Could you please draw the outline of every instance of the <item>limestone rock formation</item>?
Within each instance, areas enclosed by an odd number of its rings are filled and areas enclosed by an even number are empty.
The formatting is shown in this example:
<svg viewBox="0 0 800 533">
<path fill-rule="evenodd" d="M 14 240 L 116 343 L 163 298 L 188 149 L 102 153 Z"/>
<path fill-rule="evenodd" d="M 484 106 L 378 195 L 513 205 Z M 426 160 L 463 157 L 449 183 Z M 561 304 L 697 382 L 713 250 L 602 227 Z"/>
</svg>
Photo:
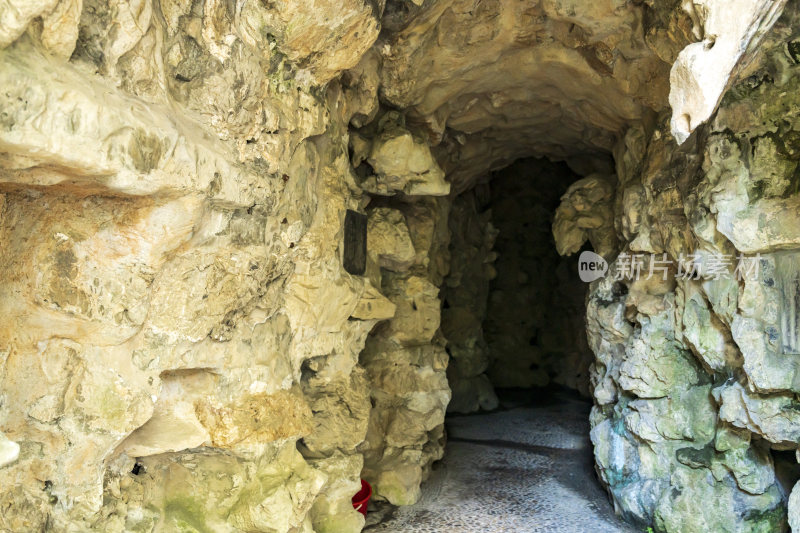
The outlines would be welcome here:
<svg viewBox="0 0 800 533">
<path fill-rule="evenodd" d="M 679 144 L 685 141 L 688 136 L 715 111 L 731 80 L 735 69 L 740 69 L 743 58 L 748 51 L 752 52 L 763 36 L 773 25 L 785 5 L 786 1 L 759 1 L 723 2 L 712 0 L 693 0 L 682 4 L 694 23 L 693 32 L 700 42 L 691 43 L 682 50 L 673 64 L 670 75 L 670 105 L 672 109 L 671 132 Z"/>
<path fill-rule="evenodd" d="M 688 139 L 675 135 L 690 148 L 678 150 L 669 136 L 670 124 L 665 114 L 655 124 L 630 129 L 617 148 L 617 185 L 614 222 L 605 224 L 624 244 L 606 278 L 591 284 L 587 315 L 589 339 L 595 358 L 592 373 L 595 407 L 592 414 L 592 435 L 598 472 L 608 486 L 618 510 L 633 521 L 660 531 L 724 530 L 729 531 L 786 530 L 786 502 L 793 485 L 782 485 L 769 450 L 797 449 L 796 395 L 797 273 L 794 209 L 797 159 L 794 155 L 795 84 L 798 61 L 786 52 L 794 40 L 797 11 L 790 8 L 763 39 L 760 55 L 747 66 L 749 77 L 733 85 L 706 129 Z M 789 501 L 789 523 L 795 524 L 793 496 Z M 563 209 L 573 209 L 567 196 Z M 681 102 L 694 105 L 686 96 Z"/>
<path fill-rule="evenodd" d="M 674 293 L 666 292 L 659 296 L 666 305 L 658 309 L 637 311 L 633 323 L 622 329 L 591 320 L 589 327 L 590 342 L 597 357 L 593 371 L 596 405 L 592 413 L 592 436 L 599 475 L 608 485 L 618 511 L 631 520 L 643 524 L 654 524 L 659 531 L 679 531 L 712 530 L 751 531 L 766 527 L 779 529 L 785 519 L 782 490 L 776 480 L 769 453 L 764 446 L 752 441 L 749 433 L 725 425 L 723 414 L 717 415 L 710 380 L 700 369 L 699 362 L 691 356 L 675 337 Z M 591 316 L 599 313 L 624 314 L 630 296 L 619 290 L 619 283 L 608 277 L 593 287 L 587 312 Z M 659 353 L 642 359 L 640 350 L 651 348 Z M 659 345 L 654 338 L 666 339 Z M 641 342 L 649 334 L 650 342 Z"/>
<path fill-rule="evenodd" d="M 615 252 L 617 246 L 616 237 L 612 229 L 613 216 L 611 202 L 614 192 L 611 182 L 600 175 L 592 175 L 573 183 L 565 193 L 557 210 L 553 224 L 553 232 L 558 253 L 562 255 L 570 255 L 579 251 L 586 241 L 590 241 L 595 252 L 602 256 L 609 256 Z"/>
<path fill-rule="evenodd" d="M 372 327 L 391 316 L 425 325 L 414 350 L 438 355 L 442 348 L 430 342 L 439 326 L 436 288 L 426 277 L 431 258 L 405 230 L 402 252 L 390 241 L 376 262 L 403 270 L 419 259 L 421 271 L 394 284 L 348 275 L 340 264 L 345 209 L 363 210 L 367 200 L 347 156 L 349 119 L 374 115 L 376 96 L 374 53 L 366 53 L 378 35 L 380 7 L 370 2 L 285 4 L 196 2 L 7 2 L 2 5 L 0 176 L 0 307 L 5 318 L 0 326 L 0 485 L 19 489 L 0 491 L 0 530 L 149 530 L 358 532 L 365 522 L 349 501 L 360 485 L 365 456 L 356 449 L 366 440 L 372 411 L 369 375 L 357 362 Z M 444 375 L 446 359 L 439 354 L 433 380 L 423 375 L 418 394 L 409 396 L 410 407 L 430 414 L 430 429 L 440 426 L 449 393 Z M 436 166 L 427 147 L 414 145 L 424 164 L 412 166 L 414 181 L 436 183 L 418 195 L 447 192 L 442 176 L 417 176 Z M 379 234 L 404 214 L 390 208 L 372 235 Z M 406 311 L 415 298 L 426 303 L 424 318 Z M 431 462 L 410 454 L 409 469 Z M 408 224 L 432 243 L 423 223 Z M 424 394 L 436 399 L 425 412 Z M 338 79 L 353 66 L 346 85 Z"/>
<path fill-rule="evenodd" d="M 375 499 L 401 505 L 414 503 L 431 465 L 445 453 L 445 412 L 491 409 L 498 404 L 493 387 L 559 383 L 593 396 L 592 433 L 597 469 L 622 516 L 657 531 L 780 531 L 798 523 L 798 492 L 772 455 L 798 449 L 800 209 L 800 41 L 797 6 L 782 1 L 390 0 L 304 1 L 0 0 L 0 531 L 197 531 L 291 533 L 355 533 L 366 523 L 350 502 L 363 477 L 374 485 Z M 610 261 L 610 273 L 587 288 L 575 279 L 571 255 L 590 246 Z M 366 242 L 357 276 L 343 266 L 344 250 Z M 364 235 L 345 229 L 348 210 L 367 218 Z M 530 162 L 493 173 L 518 158 L 537 156 L 564 163 Z"/>
<path fill-rule="evenodd" d="M 359 134 L 354 135 L 352 141 L 353 155 L 352 160 L 353 166 L 358 168 L 365 162 L 375 175 L 365 176 L 360 185 L 365 191 L 379 195 L 391 195 L 401 192 L 411 196 L 422 195 L 442 196 L 449 194 L 450 186 L 444 179 L 444 174 L 424 140 L 415 135 L 404 126 L 402 117 L 397 112 L 389 112 L 380 118 L 376 126 L 378 130 L 364 133 L 370 133 L 370 138 L 366 138 Z"/>
<path fill-rule="evenodd" d="M 789 524 L 793 531 L 800 529 L 800 515 L 797 514 L 800 510 L 800 489 L 800 485 L 795 485 L 791 492 L 788 505 L 789 509 Z"/>
<path fill-rule="evenodd" d="M 435 257 L 447 251 L 447 202 L 430 198 L 421 207 L 416 199 L 410 204 L 396 203 L 397 211 L 378 207 L 370 211 L 370 220 L 384 220 L 383 224 L 371 225 L 378 245 L 392 241 L 403 246 L 392 246 L 397 252 L 409 257 L 412 261 L 386 263 L 385 256 L 377 252 L 376 262 L 386 267 L 369 269 L 379 278 L 382 291 L 395 306 L 396 311 L 393 317 L 376 327 L 360 356 L 360 364 L 365 367 L 370 380 L 372 407 L 365 441 L 358 448 L 364 455 L 364 477 L 372 484 L 377 498 L 386 500 L 396 505 L 414 504 L 420 496 L 420 486 L 433 462 L 442 457 L 444 441 L 444 415 L 451 396 L 446 373 L 448 362 L 444 339 L 439 331 L 441 310 L 436 283 L 441 283 L 446 272 L 438 269 L 442 264 Z M 410 236 L 411 254 L 402 253 Z M 386 217 L 396 221 L 388 225 Z"/>
<path fill-rule="evenodd" d="M 0 434 L 0 467 L 5 466 L 15 461 L 19 456 L 20 448 L 18 444 L 10 440 L 4 435 Z"/>
<path fill-rule="evenodd" d="M 448 381 L 453 397 L 448 407 L 450 411 L 466 413 L 481 410 L 492 410 L 498 406 L 498 400 L 486 372 L 490 363 L 489 348 L 484 338 L 483 328 L 486 318 L 490 282 L 497 274 L 493 264 L 497 254 L 492 250 L 498 233 L 491 221 L 492 211 L 486 208 L 488 187 L 481 191 L 477 189 L 461 195 L 454 200 L 449 219 L 449 227 L 451 234 L 450 253 L 451 265 L 443 292 L 442 330 L 447 340 L 447 352 L 450 357 L 447 373 Z"/>
</svg>

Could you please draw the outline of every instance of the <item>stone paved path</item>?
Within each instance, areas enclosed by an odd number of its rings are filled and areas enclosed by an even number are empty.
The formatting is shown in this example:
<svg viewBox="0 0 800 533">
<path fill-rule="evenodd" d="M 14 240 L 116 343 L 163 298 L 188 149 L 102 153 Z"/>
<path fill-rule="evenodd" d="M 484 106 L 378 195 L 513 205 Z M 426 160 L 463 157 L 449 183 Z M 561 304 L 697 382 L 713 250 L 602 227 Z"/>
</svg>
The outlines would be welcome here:
<svg viewBox="0 0 800 533">
<path fill-rule="evenodd" d="M 610 502 L 595 477 L 588 434 L 589 403 L 563 391 L 548 391 L 545 400 L 531 404 L 531 398 L 517 395 L 503 399 L 504 410 L 488 414 L 447 417 L 448 439 L 445 458 L 435 465 L 430 478 L 423 487 L 422 498 L 416 505 L 408 507 L 373 506 L 368 517 L 366 532 L 421 533 L 536 533 L 540 532 L 584 533 L 638 532 L 614 515 Z"/>
</svg>

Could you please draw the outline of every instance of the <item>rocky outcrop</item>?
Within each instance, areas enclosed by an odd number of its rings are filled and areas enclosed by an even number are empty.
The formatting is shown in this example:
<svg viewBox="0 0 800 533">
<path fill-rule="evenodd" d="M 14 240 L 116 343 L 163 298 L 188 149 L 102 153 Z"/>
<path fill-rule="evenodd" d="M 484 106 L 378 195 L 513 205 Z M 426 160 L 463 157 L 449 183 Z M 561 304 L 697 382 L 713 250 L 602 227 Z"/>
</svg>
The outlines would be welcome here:
<svg viewBox="0 0 800 533">
<path fill-rule="evenodd" d="M 360 170 L 361 188 L 370 193 L 378 195 L 391 196 L 401 192 L 410 196 L 428 195 L 445 196 L 450 192 L 450 185 L 444 179 L 444 174 L 424 140 L 405 127 L 403 116 L 396 112 L 389 112 L 382 116 L 375 126 L 368 126 L 352 136 L 351 144 L 353 166 Z"/>
<path fill-rule="evenodd" d="M 723 2 L 712 0 L 693 0 L 681 5 L 691 18 L 693 25 L 692 31 L 699 42 L 691 43 L 680 52 L 671 69 L 669 102 L 672 110 L 671 133 L 679 144 L 684 142 L 695 129 L 711 117 L 730 85 L 756 48 L 781 13 L 786 1 L 759 1 Z"/>
<path fill-rule="evenodd" d="M 395 306 L 395 315 L 375 328 L 359 358 L 370 380 L 372 406 L 366 439 L 359 449 L 364 455 L 364 477 L 373 484 L 376 497 L 397 505 L 414 504 L 420 496 L 420 485 L 427 476 L 432 463 L 442 457 L 444 446 L 444 417 L 451 395 L 446 373 L 448 362 L 444 338 L 439 330 L 441 319 L 439 288 L 447 272 L 446 258 L 449 233 L 447 226 L 449 202 L 439 199 L 415 199 L 407 203 L 394 202 L 395 209 L 376 207 L 370 211 L 370 221 L 393 219 L 393 224 L 371 224 L 368 239 L 373 242 L 386 244 L 388 249 L 400 251 L 411 245 L 411 252 L 402 254 L 411 261 L 387 262 L 385 254 L 379 254 L 367 269 L 375 283 Z"/>
<path fill-rule="evenodd" d="M 486 372 L 490 363 L 489 348 L 484 337 L 483 328 L 486 319 L 490 283 L 497 275 L 493 263 L 497 256 L 493 248 L 498 233 L 492 222 L 492 212 L 488 205 L 490 194 L 488 186 L 483 186 L 458 196 L 453 202 L 449 219 L 449 228 L 451 233 L 450 254 L 450 272 L 446 279 L 443 294 L 442 330 L 447 340 L 446 350 L 450 358 L 447 373 L 448 380 L 453 396 L 447 410 L 466 413 L 482 410 L 492 410 L 498 406 L 498 400 Z"/>
<path fill-rule="evenodd" d="M 0 391 L 0 530 L 355 532 L 365 523 L 350 503 L 364 475 L 376 480 L 377 496 L 410 504 L 426 469 L 442 452 L 442 421 L 449 396 L 437 290 L 447 269 L 447 201 L 429 200 L 450 190 L 429 148 L 401 124 L 384 117 L 366 158 L 380 180 L 417 200 L 368 209 L 369 270 L 365 276 L 350 275 L 342 266 L 346 210 L 364 211 L 372 195 L 386 192 L 366 187 L 348 158 L 350 120 L 362 127 L 377 116 L 376 52 L 367 52 L 377 37 L 382 6 L 363 1 L 266 4 L 255 2 L 63 2 L 2 4 L 0 129 Z M 391 317 L 360 357 L 372 327 Z"/>
<path fill-rule="evenodd" d="M 592 369 L 595 403 L 591 418 L 596 467 L 601 478 L 608 487 L 618 512 L 631 521 L 661 531 L 727 530 L 734 531 L 779 530 L 785 526 L 784 493 L 776 478 L 768 447 L 752 437 L 749 432 L 728 424 L 716 401 L 715 377 L 706 373 L 683 338 L 675 316 L 680 310 L 668 281 L 646 287 L 650 305 L 638 307 L 632 301 L 633 289 L 626 293 L 624 283 L 609 277 L 592 286 L 587 312 L 590 344 L 597 357 Z"/>
<path fill-rule="evenodd" d="M 560 255 L 570 255 L 579 251 L 588 240 L 594 251 L 601 256 L 611 256 L 617 249 L 617 240 L 613 227 L 612 198 L 614 194 L 613 185 L 609 179 L 598 175 L 593 175 L 574 182 L 565 193 L 556 211 L 553 227 L 556 249 Z"/>
<path fill-rule="evenodd" d="M 631 520 L 659 531 L 724 530 L 728 531 L 787 530 L 786 505 L 793 478 L 777 471 L 770 450 L 797 449 L 796 392 L 796 320 L 797 267 L 794 235 L 797 159 L 794 155 L 797 61 L 787 51 L 793 46 L 796 11 L 791 8 L 764 39 L 760 57 L 748 66 L 749 77 L 732 87 L 707 127 L 687 140 L 676 136 L 689 147 L 677 151 L 666 114 L 651 128 L 641 126 L 629 130 L 616 149 L 617 179 L 614 223 L 604 227 L 615 232 L 623 246 L 605 278 L 591 285 L 587 311 L 589 341 L 596 358 L 592 370 L 593 396 L 592 435 L 598 472 L 608 487 L 619 512 Z M 789 499 L 790 522 L 794 522 L 794 502 Z M 563 209 L 574 209 L 568 196 Z"/>
</svg>

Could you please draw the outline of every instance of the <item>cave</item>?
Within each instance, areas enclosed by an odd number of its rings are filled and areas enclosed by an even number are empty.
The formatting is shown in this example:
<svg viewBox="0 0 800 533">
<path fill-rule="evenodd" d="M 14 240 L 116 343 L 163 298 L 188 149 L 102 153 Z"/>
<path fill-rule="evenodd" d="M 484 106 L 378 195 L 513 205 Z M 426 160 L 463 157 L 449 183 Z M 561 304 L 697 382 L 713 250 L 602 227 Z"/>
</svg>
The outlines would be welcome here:
<svg viewBox="0 0 800 533">
<path fill-rule="evenodd" d="M 450 267 L 441 291 L 441 327 L 449 360 L 446 375 L 451 394 L 445 422 L 446 442 L 442 459 L 433 463 L 414 504 L 400 508 L 378 501 L 370 508 L 364 532 L 462 531 L 555 530 L 564 531 L 633 531 L 614 514 L 613 507 L 594 472 L 589 432 L 591 351 L 586 340 L 585 305 L 588 285 L 578 277 L 575 258 L 559 255 L 552 229 L 557 209 L 566 193 L 594 181 L 595 175 L 584 179 L 565 164 L 538 158 L 524 158 L 488 175 L 486 180 L 453 198 L 448 218 Z"/>
<path fill-rule="evenodd" d="M 800 7 L 786 0 L 286 0 L 4 0 L 0 13 L 0 531 L 297 533 L 535 531 L 800 532 L 800 100 Z"/>
</svg>

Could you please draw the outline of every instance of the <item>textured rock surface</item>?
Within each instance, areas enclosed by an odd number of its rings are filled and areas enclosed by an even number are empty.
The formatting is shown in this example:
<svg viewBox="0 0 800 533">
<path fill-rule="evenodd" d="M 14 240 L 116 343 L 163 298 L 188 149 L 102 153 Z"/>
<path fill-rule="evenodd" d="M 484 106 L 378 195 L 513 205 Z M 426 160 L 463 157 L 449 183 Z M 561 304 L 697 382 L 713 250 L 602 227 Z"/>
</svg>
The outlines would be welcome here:
<svg viewBox="0 0 800 533">
<path fill-rule="evenodd" d="M 497 255 L 493 248 L 498 233 L 492 222 L 492 211 L 487 206 L 491 196 L 487 185 L 463 194 L 454 200 L 449 220 L 451 235 L 450 251 L 451 267 L 443 292 L 442 330 L 447 339 L 447 351 L 450 357 L 447 375 L 453 396 L 448 407 L 450 411 L 466 413 L 481 410 L 490 410 L 497 407 L 497 398 L 486 374 L 490 361 L 489 348 L 484 338 L 483 328 L 486 318 L 490 282 L 497 274 L 493 264 Z"/>
<path fill-rule="evenodd" d="M 660 531 L 782 531 L 787 529 L 787 499 L 797 477 L 777 468 L 771 450 L 796 450 L 798 441 L 797 401 L 797 245 L 794 237 L 797 167 L 795 152 L 798 65 L 791 51 L 796 39 L 796 9 L 791 7 L 764 38 L 759 57 L 746 66 L 749 77 L 732 87 L 706 129 L 688 140 L 683 150 L 676 150 L 667 116 L 629 130 L 616 148 L 617 180 L 613 222 L 605 230 L 614 231 L 624 247 L 605 278 L 591 285 L 587 313 L 589 341 L 595 357 L 592 373 L 593 394 L 592 435 L 598 472 L 608 487 L 618 511 L 636 523 Z M 631 272 L 631 254 L 642 254 L 639 280 Z M 796 502 L 789 498 L 789 522 L 795 526 Z M 650 269 L 666 259 L 671 265 L 666 271 Z M 562 208 L 573 209 L 571 199 L 566 197 Z"/>
<path fill-rule="evenodd" d="M 0 467 L 5 466 L 15 461 L 19 456 L 19 452 L 20 448 L 18 444 L 10 440 L 4 435 L 0 434 Z"/>
<path fill-rule="evenodd" d="M 677 57 L 670 74 L 670 105 L 672 109 L 671 132 L 679 143 L 684 142 L 691 132 L 708 119 L 716 109 L 730 82 L 735 69 L 741 69 L 747 52 L 754 50 L 765 33 L 772 27 L 785 5 L 786 1 L 741 1 L 693 0 L 682 4 L 682 8 L 689 14 L 694 25 L 693 33 L 703 41 L 687 45 Z"/>
<path fill-rule="evenodd" d="M 369 0 L 282 2 L 195 0 L 0 0 L 0 412 L 0 529 L 11 531 L 174 531 L 355 532 L 365 523 L 349 502 L 363 476 L 374 484 L 376 499 L 410 505 L 444 446 L 444 415 L 455 388 L 454 411 L 493 407 L 495 400 L 487 375 L 502 385 L 528 385 L 550 379 L 580 389 L 586 372 L 579 330 L 584 289 L 555 254 L 549 226 L 555 215 L 557 249 L 570 254 L 589 242 L 611 260 L 618 251 L 660 254 L 697 269 L 705 279 L 603 282 L 591 286 L 586 317 L 594 360 L 592 433 L 598 469 L 622 515 L 661 531 L 783 529 L 790 482 L 779 481 L 769 450 L 797 448 L 796 397 L 800 389 L 798 165 L 798 37 L 795 5 L 775 24 L 784 2 L 423 1 Z M 584 179 L 540 173 L 454 198 L 521 155 L 566 160 Z M 366 273 L 355 277 L 342 268 L 347 209 L 367 214 Z M 758 255 L 759 274 L 740 282 L 714 278 L 714 253 Z M 514 233 L 527 216 L 538 239 Z"/>
<path fill-rule="evenodd" d="M 662 531 L 728 530 L 733 531 L 779 530 L 785 526 L 783 491 L 777 481 L 767 447 L 752 439 L 749 432 L 738 430 L 726 424 L 713 399 L 711 377 L 704 374 L 699 363 L 676 337 L 674 292 L 653 291 L 664 305 L 652 309 L 630 308 L 632 323 L 624 318 L 632 293 L 621 294 L 618 283 L 607 277 L 593 287 L 588 306 L 590 343 L 597 357 L 592 374 L 595 400 L 591 432 L 598 472 L 609 488 L 618 512 L 633 522 Z M 591 319 L 602 315 L 608 319 L 607 326 Z M 716 502 L 711 513 L 708 501 Z"/>
<path fill-rule="evenodd" d="M 409 120 L 424 126 L 431 141 L 442 152 L 443 166 L 456 190 L 463 190 L 490 168 L 500 168 L 520 156 L 545 155 L 556 158 L 571 158 L 579 165 L 607 168 L 606 155 L 624 125 L 640 120 L 648 107 L 665 108 L 669 66 L 647 46 L 642 20 L 652 9 L 646 5 L 625 2 L 523 1 L 496 1 L 476 3 L 471 0 L 424 2 L 420 8 L 407 8 L 400 31 L 388 38 L 383 50 L 382 95 L 393 106 L 408 109 Z M 576 105 L 559 105 L 568 100 Z"/>
<path fill-rule="evenodd" d="M 400 180 L 419 201 L 369 209 L 370 269 L 366 277 L 349 276 L 340 265 L 345 209 L 362 210 L 370 202 L 348 157 L 348 122 L 355 116 L 360 126 L 377 116 L 376 53 L 368 51 L 377 37 L 382 6 L 362 1 L 265 4 L 258 2 L 2 2 L 0 150 L 0 353 L 0 527 L 2 531 L 183 531 L 358 532 L 365 522 L 350 503 L 364 469 L 386 479 L 400 463 L 409 472 L 396 475 L 406 493 L 376 485 L 410 503 L 430 462 L 441 456 L 442 421 L 450 393 L 445 376 L 447 360 L 440 334 L 438 288 L 447 269 L 447 202 L 425 202 L 450 190 L 428 147 L 406 131 L 383 126 L 369 155 L 383 180 Z M 359 356 L 375 323 L 395 316 L 369 344 L 392 343 L 388 358 Z M 372 462 L 371 444 L 388 458 L 389 464 Z M 399 399 L 407 403 L 405 413 L 394 409 Z"/>
<path fill-rule="evenodd" d="M 380 243 L 393 239 L 399 244 L 410 236 L 413 247 L 409 256 L 413 261 L 402 268 L 395 262 L 390 269 L 368 268 L 397 310 L 393 317 L 375 328 L 360 356 L 360 362 L 366 369 L 370 380 L 372 406 L 366 439 L 359 449 L 365 455 L 364 476 L 373 486 L 376 499 L 384 499 L 395 505 L 407 505 L 416 502 L 420 494 L 420 484 L 427 476 L 432 462 L 442 457 L 444 442 L 444 416 L 451 395 L 446 376 L 448 357 L 444 347 L 445 341 L 439 330 L 441 318 L 437 284 L 441 284 L 447 269 L 447 262 L 438 256 L 447 253 L 449 234 L 447 227 L 448 201 L 432 199 L 422 200 L 416 199 L 410 203 L 396 203 L 401 214 L 397 224 L 386 224 Z M 385 213 L 384 208 L 376 208 L 369 213 L 371 221 L 379 213 Z M 407 226 L 409 233 L 397 231 L 398 225 Z M 404 246 L 392 245 L 397 251 Z"/>
<path fill-rule="evenodd" d="M 555 214 L 553 230 L 557 252 L 562 255 L 570 255 L 579 251 L 588 240 L 592 244 L 593 251 L 604 257 L 611 256 L 617 249 L 617 238 L 611 229 L 613 221 L 612 198 L 614 194 L 613 185 L 608 178 L 598 175 L 592 175 L 574 183 L 567 189 Z"/>
<path fill-rule="evenodd" d="M 795 485 L 789 498 L 789 524 L 793 531 L 800 530 L 800 490 L 799 485 Z"/>
</svg>

